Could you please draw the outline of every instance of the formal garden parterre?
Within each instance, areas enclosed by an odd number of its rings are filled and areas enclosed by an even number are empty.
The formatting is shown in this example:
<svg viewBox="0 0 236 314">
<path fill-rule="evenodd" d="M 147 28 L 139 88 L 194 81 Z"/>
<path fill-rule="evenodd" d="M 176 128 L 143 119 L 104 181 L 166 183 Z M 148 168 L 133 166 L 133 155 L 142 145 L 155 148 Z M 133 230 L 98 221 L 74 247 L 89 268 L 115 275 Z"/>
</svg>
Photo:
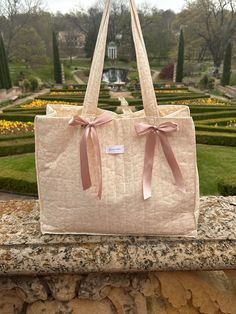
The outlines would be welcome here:
<svg viewBox="0 0 236 314">
<path fill-rule="evenodd" d="M 159 104 L 181 104 L 188 105 L 195 123 L 196 131 L 199 173 L 200 171 L 201 194 L 205 195 L 214 194 L 221 194 L 225 195 L 235 193 L 235 179 L 232 175 L 234 169 L 236 173 L 236 167 L 235 163 L 236 157 L 236 104 L 214 98 L 207 94 L 194 92 L 185 87 L 170 86 L 170 87 L 155 86 L 155 90 L 157 98 Z M 34 139 L 33 124 L 35 116 L 40 114 L 45 115 L 47 104 L 57 104 L 82 105 L 85 95 L 86 85 L 65 85 L 60 89 L 52 88 L 49 93 L 27 102 L 10 108 L 4 109 L 0 117 L 0 163 L 1 169 L 0 182 L 1 190 L 15 192 L 37 195 L 37 188 L 35 171 L 34 150 Z M 109 90 L 101 86 L 99 101 L 99 108 L 116 111 L 120 105 L 120 101 L 110 97 Z M 132 98 L 126 99 L 130 106 L 136 110 L 143 109 L 142 100 L 140 91 L 131 90 Z"/>
</svg>

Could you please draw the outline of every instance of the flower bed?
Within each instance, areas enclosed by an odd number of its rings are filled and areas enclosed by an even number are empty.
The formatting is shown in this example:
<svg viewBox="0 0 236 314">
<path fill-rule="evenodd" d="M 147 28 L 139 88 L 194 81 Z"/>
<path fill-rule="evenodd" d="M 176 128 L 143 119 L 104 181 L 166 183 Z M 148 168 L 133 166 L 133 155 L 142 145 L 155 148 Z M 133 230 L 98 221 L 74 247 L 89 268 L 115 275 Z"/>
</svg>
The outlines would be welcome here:
<svg viewBox="0 0 236 314">
<path fill-rule="evenodd" d="M 227 103 L 226 103 L 218 99 L 209 97 L 210 98 L 204 98 L 184 100 L 178 100 L 170 102 L 172 104 L 177 104 L 186 105 L 193 104 L 197 105 L 198 104 L 215 105 L 224 105 L 226 106 L 231 104 Z"/>
<path fill-rule="evenodd" d="M 177 90 L 179 89 L 155 89 L 155 93 L 165 93 L 163 94 L 167 93 L 170 94 L 168 93 L 172 94 L 170 93 L 176 94 L 181 93 L 185 94 L 192 93 L 188 90 L 182 89 Z"/>
<path fill-rule="evenodd" d="M 55 91 L 51 92 L 50 91 L 49 95 L 55 95 L 53 96 L 58 95 L 84 95 L 84 92 L 76 91 L 72 91 L 58 92 L 53 92 Z"/>
<path fill-rule="evenodd" d="M 49 98 L 49 100 L 47 100 L 36 99 L 32 101 L 32 102 L 20 105 L 20 108 L 28 109 L 35 108 L 39 108 L 46 107 L 46 105 L 50 103 L 51 104 L 61 104 L 66 105 L 64 104 L 71 105 L 75 105 L 79 106 L 80 105 L 79 103 L 75 101 L 74 103 L 72 102 L 64 101 L 62 100 L 58 101 L 52 100 L 51 102 Z"/>
<path fill-rule="evenodd" d="M 33 133 L 34 131 L 34 125 L 32 122 L 28 122 L 14 121 L 0 120 L 0 135 L 13 135 L 18 134 Z"/>
</svg>

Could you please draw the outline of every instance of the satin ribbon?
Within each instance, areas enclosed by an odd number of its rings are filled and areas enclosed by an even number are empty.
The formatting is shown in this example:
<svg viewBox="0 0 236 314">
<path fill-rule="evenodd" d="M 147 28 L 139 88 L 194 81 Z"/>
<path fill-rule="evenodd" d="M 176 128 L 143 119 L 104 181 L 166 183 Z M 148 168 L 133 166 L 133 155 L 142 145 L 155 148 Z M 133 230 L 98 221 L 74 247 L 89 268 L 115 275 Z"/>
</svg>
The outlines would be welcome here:
<svg viewBox="0 0 236 314">
<path fill-rule="evenodd" d="M 136 133 L 141 136 L 142 135 L 146 135 L 145 156 L 144 160 L 143 181 L 143 194 L 145 200 L 151 197 L 151 190 L 152 174 L 154 159 L 155 148 L 157 136 L 159 138 L 165 157 L 172 171 L 172 173 L 175 179 L 175 182 L 179 189 L 184 190 L 185 188 L 184 180 L 180 169 L 168 140 L 167 134 L 178 130 L 178 127 L 176 123 L 166 122 L 156 126 L 145 123 L 136 123 L 135 126 Z"/>
<path fill-rule="evenodd" d="M 92 121 L 87 120 L 79 116 L 75 116 L 69 121 L 69 125 L 74 126 L 80 125 L 83 130 L 80 145 L 80 161 L 81 175 L 83 190 L 89 189 L 92 185 L 89 167 L 88 156 L 87 146 L 87 142 L 90 136 L 92 141 L 94 152 L 99 164 L 100 174 L 98 194 L 99 199 L 101 199 L 102 193 L 102 171 L 101 154 L 99 142 L 96 127 L 107 123 L 112 121 L 112 115 L 106 112 L 96 118 Z"/>
</svg>

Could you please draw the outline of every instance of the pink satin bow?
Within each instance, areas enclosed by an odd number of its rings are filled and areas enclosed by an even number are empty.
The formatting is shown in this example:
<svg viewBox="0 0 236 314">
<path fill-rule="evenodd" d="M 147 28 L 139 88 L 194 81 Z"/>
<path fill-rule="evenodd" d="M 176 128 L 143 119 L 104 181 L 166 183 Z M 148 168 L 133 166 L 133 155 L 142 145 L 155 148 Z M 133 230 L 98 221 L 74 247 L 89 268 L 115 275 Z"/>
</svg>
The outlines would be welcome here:
<svg viewBox="0 0 236 314">
<path fill-rule="evenodd" d="M 164 122 L 158 126 L 150 125 L 146 123 L 136 123 L 135 126 L 136 133 L 139 135 L 147 135 L 145 150 L 145 154 L 143 176 L 143 194 L 145 200 L 151 197 L 151 190 L 152 174 L 154 158 L 155 148 L 157 135 L 159 139 L 165 156 L 168 163 L 172 171 L 173 177 L 174 175 L 176 185 L 183 191 L 185 186 L 184 184 L 184 180 L 180 169 L 168 140 L 167 134 L 178 130 L 178 127 L 176 123 L 168 122 Z"/>
<path fill-rule="evenodd" d="M 80 145 L 80 161 L 81 175 L 83 190 L 89 189 L 92 185 L 90 173 L 89 168 L 88 156 L 87 147 L 87 142 L 90 135 L 91 138 L 95 155 L 97 159 L 99 164 L 100 174 L 100 181 L 99 185 L 98 194 L 99 199 L 101 199 L 102 193 L 102 171 L 101 154 L 98 136 L 97 134 L 96 127 L 107 123 L 112 120 L 112 115 L 106 112 L 95 118 L 92 122 L 78 116 L 74 116 L 68 123 L 72 126 L 80 125 L 83 129 Z"/>
</svg>

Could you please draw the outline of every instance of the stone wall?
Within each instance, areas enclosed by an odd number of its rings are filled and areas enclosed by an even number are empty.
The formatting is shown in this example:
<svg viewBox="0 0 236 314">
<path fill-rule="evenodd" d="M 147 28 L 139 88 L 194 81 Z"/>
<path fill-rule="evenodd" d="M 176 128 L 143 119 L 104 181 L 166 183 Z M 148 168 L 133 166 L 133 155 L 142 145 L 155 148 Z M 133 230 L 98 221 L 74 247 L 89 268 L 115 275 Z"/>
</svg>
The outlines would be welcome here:
<svg viewBox="0 0 236 314">
<path fill-rule="evenodd" d="M 204 314 L 236 314 L 236 270 L 230 271 L 162 272 L 102 274 L 75 275 L 31 276 L 22 276 L 0 277 L 0 314 L 112 314 L 195 314 L 199 313 Z"/>
</svg>

